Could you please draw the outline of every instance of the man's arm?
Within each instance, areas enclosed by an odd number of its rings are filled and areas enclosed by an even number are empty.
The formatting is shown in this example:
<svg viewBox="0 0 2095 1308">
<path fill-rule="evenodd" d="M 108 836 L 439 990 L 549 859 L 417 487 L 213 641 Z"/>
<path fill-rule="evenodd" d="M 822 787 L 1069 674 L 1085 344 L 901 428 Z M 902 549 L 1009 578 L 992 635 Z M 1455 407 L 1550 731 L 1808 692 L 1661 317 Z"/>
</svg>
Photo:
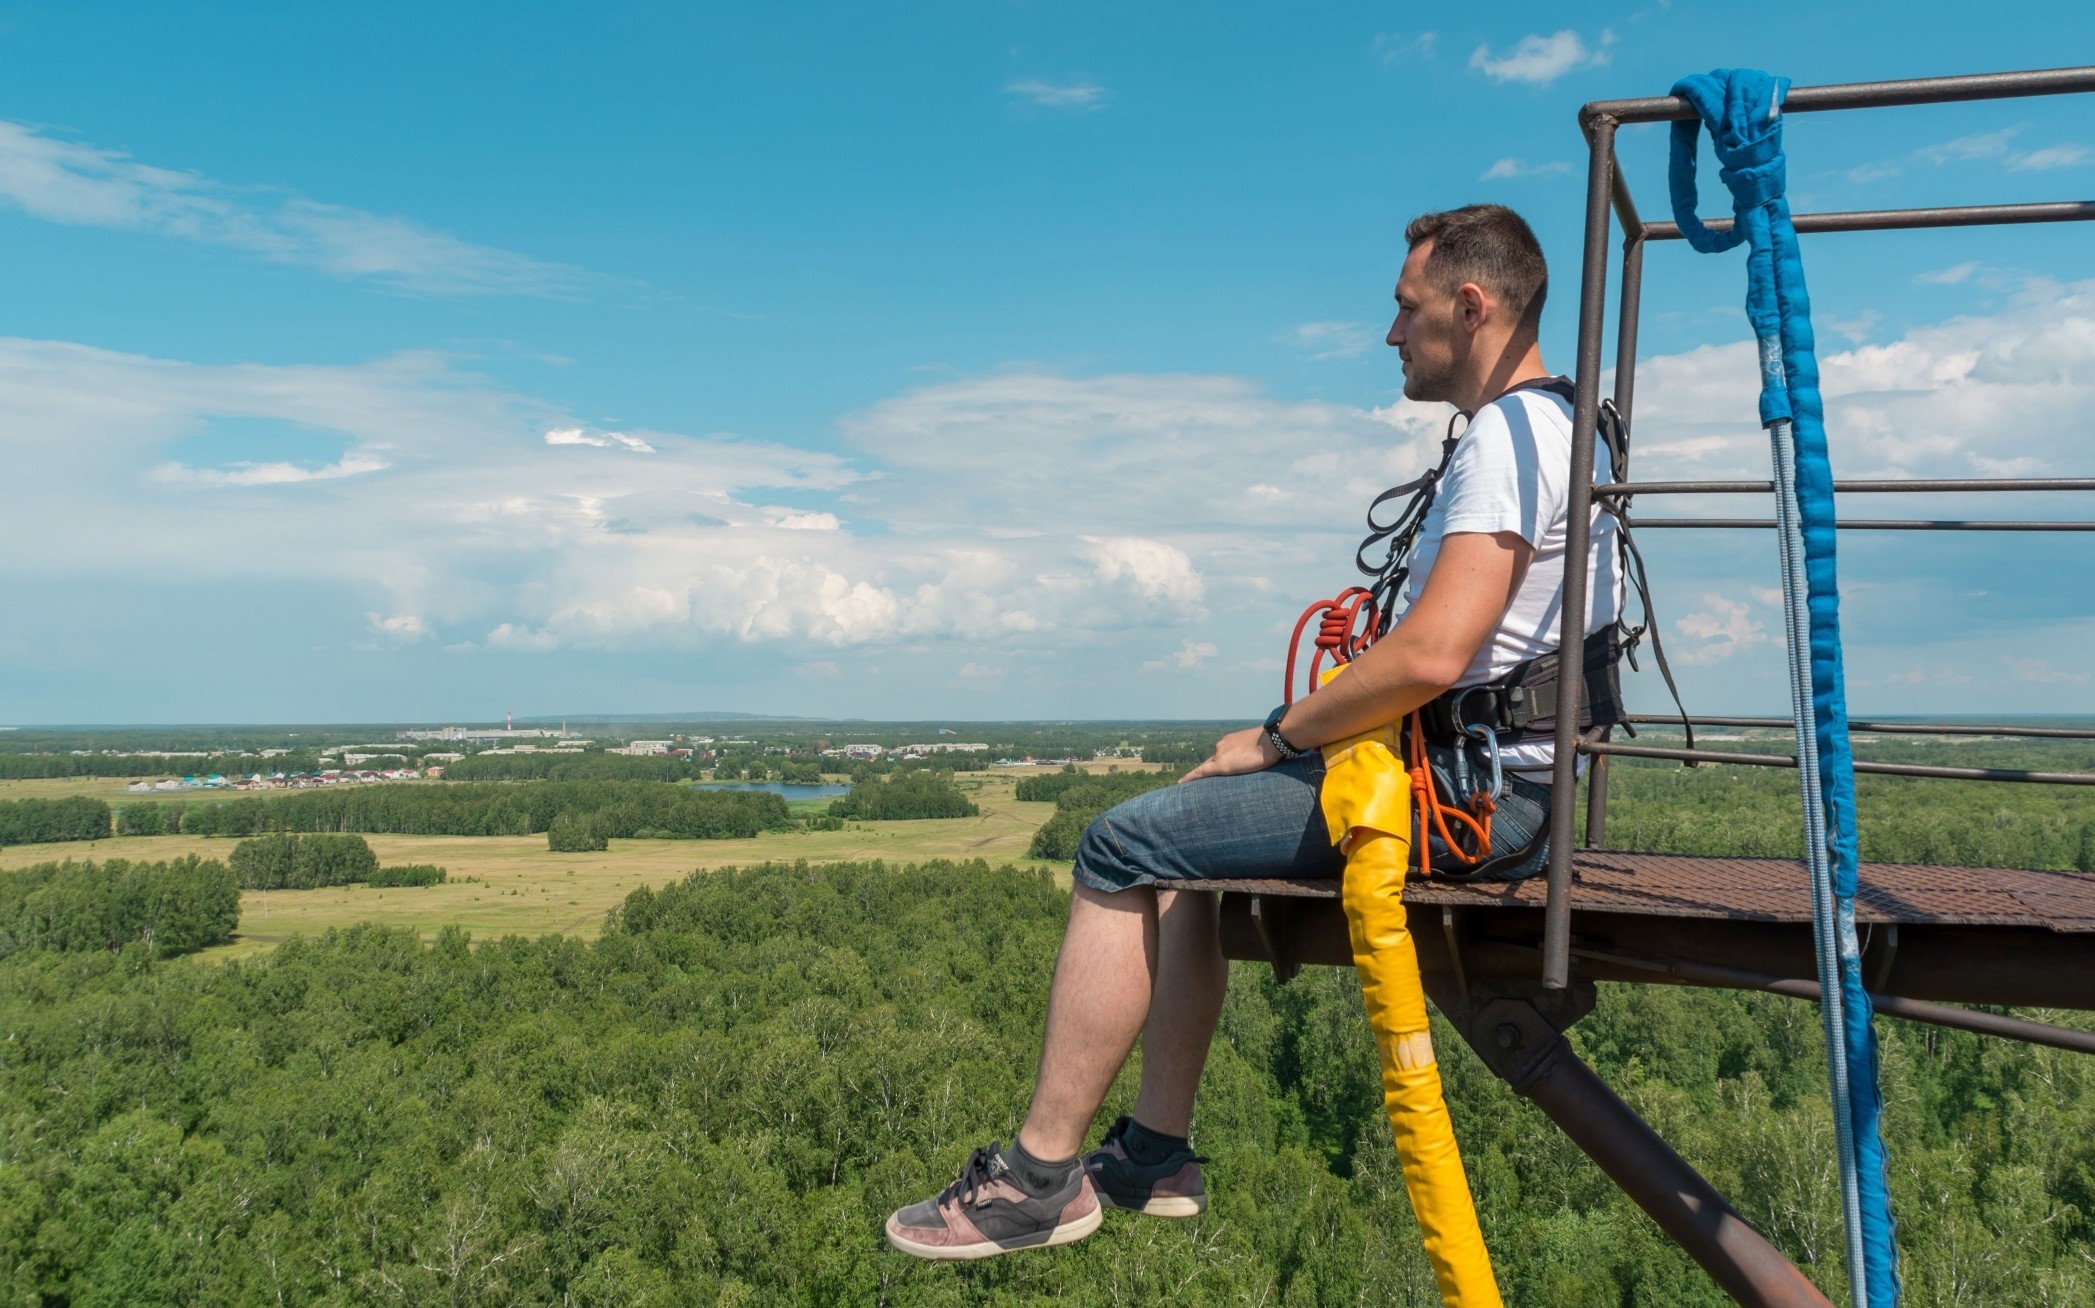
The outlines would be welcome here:
<svg viewBox="0 0 2095 1308">
<path fill-rule="evenodd" d="M 1292 705 L 1281 724 L 1281 734 L 1293 745 L 1306 750 L 1393 722 L 1451 687 L 1460 678 L 1503 617 L 1533 558 L 1533 547 L 1515 531 L 1493 533 L 1456 533 L 1445 536 L 1424 590 L 1399 624 L 1349 666 L 1347 673 Z M 1253 728 L 1222 737 L 1210 758 L 1187 774 L 1184 780 L 1256 771 L 1280 761 L 1263 729 Z"/>
</svg>

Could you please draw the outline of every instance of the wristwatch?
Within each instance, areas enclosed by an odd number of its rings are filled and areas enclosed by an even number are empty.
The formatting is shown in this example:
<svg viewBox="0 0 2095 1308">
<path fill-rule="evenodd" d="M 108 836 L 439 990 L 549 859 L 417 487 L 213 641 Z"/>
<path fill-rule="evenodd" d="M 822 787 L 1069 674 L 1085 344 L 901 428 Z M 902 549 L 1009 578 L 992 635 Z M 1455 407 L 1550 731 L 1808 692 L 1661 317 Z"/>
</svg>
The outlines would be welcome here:
<svg viewBox="0 0 2095 1308">
<path fill-rule="evenodd" d="M 1268 716 L 1263 724 L 1263 728 L 1267 737 L 1283 760 L 1293 759 L 1308 752 L 1291 744 L 1281 733 L 1279 725 L 1289 707 L 1284 704 L 1275 708 Z"/>
</svg>

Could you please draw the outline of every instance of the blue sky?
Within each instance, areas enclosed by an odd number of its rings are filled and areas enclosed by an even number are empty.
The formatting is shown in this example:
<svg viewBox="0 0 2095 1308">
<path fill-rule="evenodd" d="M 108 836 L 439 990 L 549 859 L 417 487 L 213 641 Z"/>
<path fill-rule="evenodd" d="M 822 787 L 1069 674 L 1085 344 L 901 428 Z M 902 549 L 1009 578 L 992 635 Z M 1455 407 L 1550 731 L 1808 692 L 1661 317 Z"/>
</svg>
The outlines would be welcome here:
<svg viewBox="0 0 2095 1308">
<path fill-rule="evenodd" d="M 1256 716 L 1277 697 L 1283 634 L 1303 602 L 1347 584 L 1359 508 L 1428 458 L 1441 415 L 1399 402 L 1396 364 L 1379 342 L 1408 216 L 1480 198 L 1530 215 L 1558 272 L 1544 343 L 1568 369 L 1582 197 L 1575 108 L 1722 64 L 1762 65 L 1806 83 L 2058 65 L 2095 51 L 2095 18 L 2062 3 L 1973 26 L 1964 6 L 1910 4 L 1892 29 L 1863 7 L 1650 5 L 1580 11 L 1523 3 L 1436 14 L 1410 8 L 942 3 L 762 6 L 13 6 L 0 32 L 0 431 L 14 485 L 0 524 L 0 719 L 27 722 L 421 719 L 712 709 L 881 717 Z M 1838 472 L 1848 476 L 2095 472 L 2095 231 L 2067 227 L 1808 239 Z M 2088 538 L 1855 536 L 1843 542 L 1856 711 L 2095 711 Z M 2028 101 L 1792 119 L 1791 186 L 1799 210 L 2095 195 L 2095 103 Z M 1652 252 L 1640 393 L 1641 476 L 1764 476 L 1739 258 Z M 1696 531 L 1648 541 L 1663 614 L 1695 708 L 1771 712 L 1782 703 L 1771 539 Z M 1624 160 L 1648 213 L 1662 208 L 1663 128 L 1625 132 Z M 1856 503 L 1850 513 L 2086 516 L 2062 496 L 2045 505 Z"/>
</svg>

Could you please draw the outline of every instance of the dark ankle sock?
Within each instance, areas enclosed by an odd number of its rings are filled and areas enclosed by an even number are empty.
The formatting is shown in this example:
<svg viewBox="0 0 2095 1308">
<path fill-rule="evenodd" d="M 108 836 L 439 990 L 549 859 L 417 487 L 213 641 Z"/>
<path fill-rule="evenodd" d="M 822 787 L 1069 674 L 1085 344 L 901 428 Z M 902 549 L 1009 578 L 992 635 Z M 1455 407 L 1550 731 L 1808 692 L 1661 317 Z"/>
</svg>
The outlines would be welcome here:
<svg viewBox="0 0 2095 1308">
<path fill-rule="evenodd" d="M 1173 1153 L 1190 1149 L 1187 1138 L 1163 1134 L 1145 1126 L 1137 1120 L 1130 1118 L 1128 1129 L 1122 1134 L 1122 1144 L 1132 1161 L 1141 1166 L 1153 1166 L 1165 1162 Z"/>
<path fill-rule="evenodd" d="M 1036 1159 L 1015 1139 L 1005 1156 L 1015 1177 L 1026 1190 L 1035 1195 L 1044 1195 L 1063 1188 L 1080 1163 L 1076 1156 L 1057 1161 Z"/>
</svg>

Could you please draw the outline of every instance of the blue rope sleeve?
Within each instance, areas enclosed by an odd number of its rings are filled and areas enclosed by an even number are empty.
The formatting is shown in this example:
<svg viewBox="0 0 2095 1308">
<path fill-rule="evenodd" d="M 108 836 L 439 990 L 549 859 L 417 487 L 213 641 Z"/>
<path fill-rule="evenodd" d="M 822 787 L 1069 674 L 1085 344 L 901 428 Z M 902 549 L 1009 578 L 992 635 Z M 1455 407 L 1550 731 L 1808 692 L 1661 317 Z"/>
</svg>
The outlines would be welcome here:
<svg viewBox="0 0 2095 1308">
<path fill-rule="evenodd" d="M 1758 71 L 1722 69 L 1684 79 L 1672 89 L 1695 106 L 1700 119 L 1674 123 L 1668 187 L 1676 220 L 1691 246 L 1708 254 L 1748 246 L 1748 314 L 1761 348 L 1760 420 L 1770 431 L 1778 481 L 1785 594 L 1814 917 L 1848 1238 L 1851 1297 L 1856 1308 L 1896 1308 L 1900 1290 L 1882 1136 L 1877 1047 L 1853 923 L 1858 858 L 1853 763 L 1846 715 L 1839 616 L 1833 488 L 1809 304 L 1800 251 L 1786 199 L 1780 106 L 1790 82 Z M 1730 232 L 1713 232 L 1695 216 L 1697 131 L 1706 124 L 1720 165 L 1719 177 L 1732 194 L 1736 219 Z"/>
</svg>

